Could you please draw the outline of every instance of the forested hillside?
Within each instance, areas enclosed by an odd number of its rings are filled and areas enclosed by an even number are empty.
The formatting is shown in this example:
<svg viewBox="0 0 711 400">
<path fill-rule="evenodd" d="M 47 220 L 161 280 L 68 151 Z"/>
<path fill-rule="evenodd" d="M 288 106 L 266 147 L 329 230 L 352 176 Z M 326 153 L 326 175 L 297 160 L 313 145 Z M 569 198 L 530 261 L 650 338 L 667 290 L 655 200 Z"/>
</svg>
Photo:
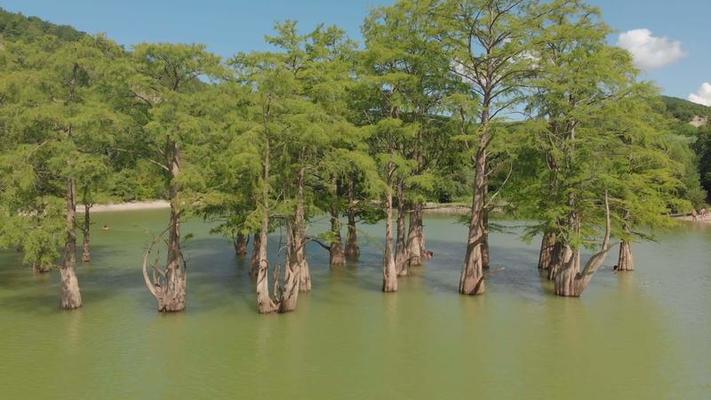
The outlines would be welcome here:
<svg viewBox="0 0 711 400">
<path fill-rule="evenodd" d="M 78 31 L 72 27 L 64 25 L 59 25 L 48 22 L 36 17 L 30 17 L 17 13 L 12 13 L 0 8 L 0 38 L 8 40 L 35 40 L 46 35 L 53 35 L 64 41 L 75 41 L 86 35 L 85 33 Z"/>
</svg>

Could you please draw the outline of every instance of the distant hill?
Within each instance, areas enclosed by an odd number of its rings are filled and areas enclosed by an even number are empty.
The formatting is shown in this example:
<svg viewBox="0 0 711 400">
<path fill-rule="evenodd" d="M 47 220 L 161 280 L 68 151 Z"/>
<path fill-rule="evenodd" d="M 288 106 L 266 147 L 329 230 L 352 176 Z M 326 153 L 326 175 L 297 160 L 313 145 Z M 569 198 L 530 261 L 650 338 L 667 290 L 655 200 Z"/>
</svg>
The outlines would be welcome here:
<svg viewBox="0 0 711 400">
<path fill-rule="evenodd" d="M 662 96 L 662 100 L 666 107 L 666 111 L 672 116 L 682 122 L 691 124 L 697 127 L 707 124 L 711 116 L 711 107 L 709 107 L 691 102 L 690 101 L 674 97 Z"/>
<path fill-rule="evenodd" d="M 87 34 L 77 30 L 70 26 L 53 24 L 37 17 L 29 17 L 19 13 L 13 13 L 0 8 L 0 39 L 13 41 L 18 40 L 26 40 L 31 41 L 44 35 L 53 35 L 65 41 L 75 41 Z"/>
</svg>

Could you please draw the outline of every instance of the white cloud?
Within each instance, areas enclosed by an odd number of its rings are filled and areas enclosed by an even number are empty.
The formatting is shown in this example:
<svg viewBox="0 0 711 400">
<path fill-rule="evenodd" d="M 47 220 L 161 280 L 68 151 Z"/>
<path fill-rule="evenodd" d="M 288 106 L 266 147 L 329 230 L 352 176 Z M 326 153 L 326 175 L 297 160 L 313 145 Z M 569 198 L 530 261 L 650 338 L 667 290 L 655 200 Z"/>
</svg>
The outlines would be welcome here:
<svg viewBox="0 0 711 400">
<path fill-rule="evenodd" d="M 649 29 L 636 29 L 620 34 L 617 45 L 622 48 L 628 50 L 633 56 L 636 65 L 643 70 L 649 70 L 662 67 L 673 63 L 686 56 L 686 52 L 683 50 L 681 42 L 669 39 L 665 37 L 656 37 Z"/>
<path fill-rule="evenodd" d="M 707 106 L 711 106 L 711 83 L 706 82 L 701 85 L 697 92 L 689 95 L 688 99 L 692 102 L 703 105 Z"/>
</svg>

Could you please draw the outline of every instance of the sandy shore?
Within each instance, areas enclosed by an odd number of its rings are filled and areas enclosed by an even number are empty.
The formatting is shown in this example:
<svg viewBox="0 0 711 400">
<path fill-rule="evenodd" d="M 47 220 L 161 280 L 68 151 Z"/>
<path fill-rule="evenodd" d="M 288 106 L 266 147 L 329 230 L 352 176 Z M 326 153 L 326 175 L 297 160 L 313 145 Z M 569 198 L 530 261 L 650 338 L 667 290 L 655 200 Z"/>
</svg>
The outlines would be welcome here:
<svg viewBox="0 0 711 400">
<path fill-rule="evenodd" d="M 128 211 L 142 210 L 165 209 L 170 208 L 169 202 L 164 200 L 156 200 L 154 201 L 132 202 L 128 203 L 108 204 L 99 204 L 95 205 L 91 208 L 91 212 L 105 212 Z M 77 212 L 84 213 L 84 205 L 77 205 Z"/>
</svg>

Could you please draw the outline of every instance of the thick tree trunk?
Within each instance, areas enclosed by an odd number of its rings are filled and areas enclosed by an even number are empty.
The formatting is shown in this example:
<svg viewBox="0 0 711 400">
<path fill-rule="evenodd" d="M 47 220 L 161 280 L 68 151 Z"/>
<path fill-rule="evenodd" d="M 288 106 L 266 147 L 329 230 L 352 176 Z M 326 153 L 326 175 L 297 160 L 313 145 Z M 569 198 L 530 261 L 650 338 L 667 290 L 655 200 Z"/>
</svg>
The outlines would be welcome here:
<svg viewBox="0 0 711 400">
<path fill-rule="evenodd" d="M 90 210 L 93 205 L 85 201 L 84 203 L 85 207 L 83 229 L 82 228 L 83 237 L 83 241 L 82 262 L 87 263 L 91 262 L 90 241 L 90 227 L 91 223 L 90 218 Z"/>
<path fill-rule="evenodd" d="M 345 257 L 349 260 L 356 261 L 358 258 L 360 253 L 357 239 L 356 213 L 355 190 L 354 188 L 355 184 L 353 178 L 349 181 L 348 192 L 347 225 L 347 237 L 344 251 L 345 253 Z"/>
<path fill-rule="evenodd" d="M 608 196 L 606 191 L 605 196 L 606 222 L 605 232 L 600 251 L 591 257 L 581 271 L 580 253 L 580 249 L 574 249 L 569 245 L 565 245 L 563 253 L 563 266 L 555 278 L 555 291 L 556 295 L 566 297 L 580 297 L 591 281 L 594 274 L 603 264 L 611 248 L 609 244 L 611 229 L 610 213 Z M 579 221 L 575 212 L 571 217 L 571 222 L 574 230 L 579 232 L 580 226 Z"/>
<path fill-rule="evenodd" d="M 413 267 L 422 265 L 423 260 L 426 256 L 423 241 L 422 203 L 415 203 L 410 213 L 409 220 L 408 239 L 407 237 L 408 253 L 409 257 L 408 262 L 409 266 Z"/>
<path fill-rule="evenodd" d="M 388 178 L 388 185 L 386 193 L 386 238 L 383 266 L 383 292 L 389 293 L 398 291 L 398 285 L 397 272 L 393 247 L 393 205 L 392 182 L 392 176 L 394 173 L 395 167 L 393 163 L 389 163 Z"/>
<path fill-rule="evenodd" d="M 486 146 L 488 142 L 488 136 L 485 132 L 482 136 L 478 152 L 475 157 L 476 172 L 473 199 L 466 254 L 462 272 L 460 277 L 459 288 L 460 293 L 466 295 L 479 295 L 485 293 L 485 282 L 484 269 L 487 255 L 486 230 L 486 216 L 485 211 L 487 187 L 487 157 Z"/>
<path fill-rule="evenodd" d="M 76 188 L 74 179 L 69 179 L 67 184 L 66 203 L 67 201 L 66 214 L 66 237 L 63 263 L 60 269 L 61 287 L 61 308 L 69 310 L 76 309 L 82 306 L 82 302 L 78 280 L 75 273 L 77 236 L 76 238 Z"/>
<path fill-rule="evenodd" d="M 398 212 L 397 225 L 396 230 L 395 257 L 396 269 L 398 276 L 407 276 L 409 272 L 409 266 L 410 250 L 407 245 L 406 238 L 405 214 L 406 214 L 404 190 L 404 183 L 402 179 L 399 178 L 397 186 Z"/>
<path fill-rule="evenodd" d="M 263 163 L 262 217 L 260 231 L 254 237 L 254 252 L 252 258 L 252 276 L 256 277 L 256 286 L 257 308 L 259 313 L 264 314 L 272 313 L 278 310 L 278 306 L 274 301 L 270 294 L 268 272 L 269 267 L 268 258 L 269 209 L 269 203 L 270 157 L 270 151 L 269 140 L 266 141 Z M 275 276 L 275 283 L 280 277 Z M 256 258 L 256 272 L 254 262 Z"/>
<path fill-rule="evenodd" d="M 342 266 L 346 264 L 346 259 L 341 236 L 341 223 L 339 219 L 338 212 L 335 205 L 333 205 L 330 210 L 331 214 L 330 221 L 332 238 L 329 249 L 330 261 L 330 266 L 333 267 Z"/>
<path fill-rule="evenodd" d="M 257 277 L 260 266 L 260 259 L 261 237 L 261 232 L 253 235 L 253 247 L 251 260 L 250 267 L 250 274 L 253 278 Z"/>
<path fill-rule="evenodd" d="M 304 196 L 305 176 L 305 171 L 302 167 L 299 172 L 297 185 L 298 189 L 297 198 L 296 211 L 294 221 L 294 240 L 295 258 L 299 268 L 298 274 L 299 280 L 299 291 L 304 292 L 310 292 L 312 287 L 310 271 L 308 262 L 306 258 L 306 228 Z"/>
<path fill-rule="evenodd" d="M 238 233 L 234 239 L 234 246 L 236 255 L 241 258 L 246 256 L 248 251 L 248 242 L 247 238 L 244 234 Z"/>
<path fill-rule="evenodd" d="M 556 242 L 556 233 L 549 231 L 544 234 L 542 239 L 541 244 L 539 255 L 539 259 L 538 266 L 539 270 L 544 271 L 548 271 L 552 267 L 555 252 Z"/>
<path fill-rule="evenodd" d="M 620 244 L 620 249 L 618 262 L 617 267 L 617 271 L 626 272 L 635 271 L 634 258 L 633 256 L 631 242 L 627 240 L 623 240 Z"/>
<path fill-rule="evenodd" d="M 301 261 L 299 258 L 298 249 L 300 242 L 297 224 L 288 220 L 286 227 L 287 233 L 287 256 L 284 283 L 281 298 L 279 310 L 282 313 L 294 311 L 297 307 L 298 297 L 300 289 L 300 275 L 303 271 Z"/>
</svg>

